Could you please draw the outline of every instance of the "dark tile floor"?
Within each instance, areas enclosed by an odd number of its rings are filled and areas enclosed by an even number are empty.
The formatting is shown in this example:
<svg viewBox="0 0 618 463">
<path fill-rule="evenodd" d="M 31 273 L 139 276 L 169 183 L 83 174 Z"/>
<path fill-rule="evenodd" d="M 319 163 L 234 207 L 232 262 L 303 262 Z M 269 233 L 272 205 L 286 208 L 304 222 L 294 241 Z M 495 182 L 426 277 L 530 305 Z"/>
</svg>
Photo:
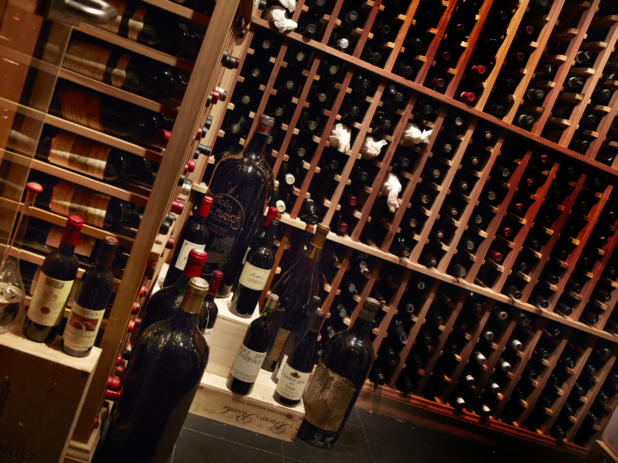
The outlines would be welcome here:
<svg viewBox="0 0 618 463">
<path fill-rule="evenodd" d="M 398 463 L 403 462 L 426 463 L 471 463 L 488 462 L 513 463 L 525 461 L 529 463 L 542 463 L 526 453 L 525 448 L 503 449 L 492 443 L 468 440 L 442 432 L 403 422 L 355 408 L 351 415 L 337 446 L 330 450 L 318 449 L 297 438 L 294 443 L 288 443 L 266 436 L 190 414 L 187 418 L 175 448 L 171 463 L 246 463 L 269 463 L 273 462 L 290 463 L 298 462 L 311 463 Z"/>
</svg>

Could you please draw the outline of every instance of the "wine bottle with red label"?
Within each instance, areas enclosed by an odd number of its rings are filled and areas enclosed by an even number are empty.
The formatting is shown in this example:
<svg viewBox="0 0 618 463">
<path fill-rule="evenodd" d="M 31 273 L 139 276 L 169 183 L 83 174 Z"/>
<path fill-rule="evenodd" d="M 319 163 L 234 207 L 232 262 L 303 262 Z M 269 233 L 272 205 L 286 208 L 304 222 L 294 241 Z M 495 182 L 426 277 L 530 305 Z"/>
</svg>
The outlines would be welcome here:
<svg viewBox="0 0 618 463">
<path fill-rule="evenodd" d="M 274 186 L 274 177 L 265 157 L 268 137 L 274 124 L 274 119 L 267 116 L 261 116 L 256 131 L 241 153 L 228 155 L 219 161 L 216 166 L 208 188 L 209 195 L 213 197 L 213 203 L 208 221 L 209 236 L 205 249 L 209 256 L 202 275 L 209 276 L 216 270 L 224 271 L 225 277 L 217 295 L 223 297 L 229 294 L 234 283 L 233 278 L 238 275 L 237 270 L 241 266 L 249 241 L 263 217 L 264 211 L 272 194 Z"/>
<path fill-rule="evenodd" d="M 266 285 L 269 276 L 271 272 L 274 261 L 274 255 L 272 247 L 279 224 L 278 220 L 271 220 L 265 234 L 257 246 L 252 249 L 240 275 L 238 287 L 233 296 L 229 310 L 234 314 L 243 318 L 250 318 L 253 314 L 258 303 L 261 294 Z"/>
<path fill-rule="evenodd" d="M 209 236 L 208 228 L 206 223 L 213 201 L 212 197 L 203 196 L 197 216 L 191 221 L 187 222 L 183 228 L 179 238 L 163 284 L 163 288 L 172 285 L 182 276 L 189 254 L 192 249 L 203 251 Z"/>
<path fill-rule="evenodd" d="M 83 357 L 88 356 L 95 342 L 107 304 L 111 295 L 114 280 L 111 267 L 118 245 L 118 240 L 112 236 L 107 236 L 100 247 L 95 265 L 86 271 L 81 278 L 69 318 L 63 334 L 62 349 L 68 354 L 75 357 Z"/>
<path fill-rule="evenodd" d="M 79 266 L 78 261 L 74 253 L 84 221 L 79 217 L 73 215 L 68 218 L 59 248 L 46 257 L 41 267 L 41 272 L 36 283 L 24 326 L 24 335 L 35 342 L 52 342 L 55 338 L 63 316 L 65 307 L 73 286 Z"/>
</svg>

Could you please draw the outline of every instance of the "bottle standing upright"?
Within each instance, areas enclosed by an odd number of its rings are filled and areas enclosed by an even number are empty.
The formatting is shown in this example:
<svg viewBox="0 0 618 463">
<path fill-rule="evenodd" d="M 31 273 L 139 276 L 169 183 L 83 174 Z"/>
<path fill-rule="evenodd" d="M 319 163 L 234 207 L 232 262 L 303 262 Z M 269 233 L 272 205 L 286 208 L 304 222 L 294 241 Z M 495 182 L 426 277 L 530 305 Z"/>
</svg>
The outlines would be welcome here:
<svg viewBox="0 0 618 463">
<path fill-rule="evenodd" d="M 38 342 L 52 342 L 56 335 L 63 316 L 63 311 L 67 302 L 79 268 L 78 260 L 74 253 L 84 221 L 79 217 L 72 215 L 68 217 L 60 245 L 57 250 L 48 255 L 41 266 L 41 271 L 27 313 L 27 317 L 24 326 L 24 333 L 30 340 Z"/>
<path fill-rule="evenodd" d="M 111 295 L 114 280 L 111 267 L 118 245 L 118 240 L 112 236 L 107 236 L 100 247 L 95 264 L 84 273 L 80 281 L 70 315 L 63 335 L 62 348 L 67 354 L 77 357 L 86 357 L 94 345 L 108 301 Z"/>
<path fill-rule="evenodd" d="M 274 119 L 267 116 L 261 116 L 256 131 L 241 153 L 228 155 L 217 163 L 207 191 L 214 199 L 208 223 L 210 233 L 205 248 L 209 256 L 203 271 L 202 276 L 211 275 L 214 270 L 224 271 L 225 276 L 218 294 L 221 298 L 227 296 L 242 270 L 242 260 L 255 229 L 260 223 L 273 191 L 274 183 L 273 173 L 266 161 L 265 154 L 269 135 L 274 124 Z"/>
<path fill-rule="evenodd" d="M 378 301 L 372 298 L 367 298 L 358 317 L 349 329 L 335 334 L 326 345 L 321 359 L 308 385 L 304 396 L 305 416 L 298 433 L 299 437 L 312 445 L 322 448 L 331 448 L 336 445 L 371 368 L 374 357 L 374 350 L 368 335 L 376 313 L 380 305 Z"/>
<path fill-rule="evenodd" d="M 135 345 L 119 403 L 114 410 L 111 427 L 105 445 L 105 450 L 108 460 L 120 463 L 153 462 L 167 462 L 171 455 L 207 364 L 209 352 L 207 344 L 197 325 L 204 298 L 208 291 L 208 283 L 200 278 L 192 278 L 180 306 L 172 318 L 156 323 L 144 332 Z"/>
<path fill-rule="evenodd" d="M 283 316 L 273 324 L 275 335 L 268 350 L 267 357 L 262 366 L 266 370 L 272 372 L 276 365 L 283 347 L 289 334 L 300 324 L 305 320 L 305 316 L 313 296 L 317 296 L 320 288 L 320 273 L 319 264 L 321 251 L 330 228 L 318 224 L 314 235 L 303 258 L 292 266 L 280 279 L 271 291 L 280 297 L 280 304 L 283 311 Z"/>
</svg>

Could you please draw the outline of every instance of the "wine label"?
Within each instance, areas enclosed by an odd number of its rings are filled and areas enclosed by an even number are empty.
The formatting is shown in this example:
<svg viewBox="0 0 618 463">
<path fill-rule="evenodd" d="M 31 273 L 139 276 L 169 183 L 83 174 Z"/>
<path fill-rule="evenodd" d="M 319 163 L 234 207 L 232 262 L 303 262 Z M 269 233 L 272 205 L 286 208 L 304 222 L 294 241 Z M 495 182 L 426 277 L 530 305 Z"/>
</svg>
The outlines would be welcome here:
<svg viewBox="0 0 618 463">
<path fill-rule="evenodd" d="M 63 334 L 63 339 L 64 345 L 71 349 L 78 351 L 86 351 L 93 346 L 103 318 L 104 314 L 103 310 L 96 311 L 87 309 L 76 303 L 73 306 L 71 313 Z"/>
<path fill-rule="evenodd" d="M 97 227 L 103 228 L 107 210 L 111 197 L 100 193 L 96 193 L 89 190 L 61 180 L 53 189 L 50 204 L 51 211 L 65 216 L 76 215 L 84 219 L 84 221 Z"/>
<path fill-rule="evenodd" d="M 272 269 L 262 269 L 255 266 L 248 262 L 246 262 L 243 268 L 239 281 L 243 286 L 252 290 L 263 290 L 266 285 L 268 277 Z"/>
<path fill-rule="evenodd" d="M 41 272 L 38 279 L 27 314 L 28 318 L 33 322 L 45 326 L 54 326 L 59 324 L 63 310 L 69 297 L 74 281 L 64 281 L 54 279 Z"/>
<path fill-rule="evenodd" d="M 131 57 L 130 55 L 123 54 L 119 59 L 114 69 L 111 74 L 111 82 L 114 87 L 121 88 L 126 80 L 126 70 L 130 61 Z"/>
<path fill-rule="evenodd" d="M 205 244 L 199 244 L 193 243 L 187 240 L 184 240 L 176 262 L 174 267 L 180 270 L 184 270 L 191 250 L 195 249 L 199 251 L 204 251 L 205 247 Z"/>
<path fill-rule="evenodd" d="M 94 45 L 77 40 L 73 40 L 68 46 L 63 63 L 63 67 L 69 70 L 94 79 L 103 83 L 107 64 L 112 53 L 111 51 Z"/>
<path fill-rule="evenodd" d="M 277 333 L 273 344 L 267 356 L 268 360 L 275 362 L 277 361 L 279 357 L 285 343 L 290 333 L 290 331 L 280 328 Z"/>
<path fill-rule="evenodd" d="M 266 352 L 257 352 L 248 348 L 243 344 L 241 347 L 237 357 L 235 361 L 231 372 L 234 377 L 242 381 L 250 383 L 254 383 L 256 380 L 264 360 L 266 356 Z"/>
<path fill-rule="evenodd" d="M 60 132 L 52 141 L 48 157 L 50 163 L 83 173 L 100 179 L 104 179 L 104 173 L 108 158 L 112 148 L 107 146 L 67 132 Z"/>
<path fill-rule="evenodd" d="M 144 26 L 144 17 L 148 9 L 144 7 L 138 7 L 133 15 L 129 20 L 128 25 L 128 32 L 127 39 L 137 42 L 139 33 L 140 33 Z"/>
<path fill-rule="evenodd" d="M 115 7 L 118 12 L 117 17 L 113 20 L 107 23 L 96 25 L 100 28 L 114 34 L 118 34 L 123 17 L 125 11 L 127 7 L 127 3 L 123 1 L 117 0 L 107 0 L 107 4 L 108 3 Z"/>
<path fill-rule="evenodd" d="M 305 419 L 315 426 L 326 431 L 334 432 L 338 430 L 342 423 L 356 391 L 353 383 L 349 380 L 326 368 L 320 359 L 313 377 L 305 393 L 304 403 L 305 407 Z"/>
<path fill-rule="evenodd" d="M 84 234 L 80 234 L 77 244 L 75 248 L 75 253 L 86 257 L 90 257 L 97 239 Z M 59 247 L 64 230 L 62 227 L 53 225 L 49 232 L 45 244 L 52 247 L 57 248 Z"/>
<path fill-rule="evenodd" d="M 207 342 L 208 343 L 213 331 L 213 328 L 206 328 L 206 329 L 203 334 Z"/>
<path fill-rule="evenodd" d="M 80 125 L 91 128 L 98 131 L 103 132 L 103 126 L 101 121 L 100 108 L 100 103 L 98 97 L 86 91 L 70 88 L 72 89 L 64 89 L 61 93 L 61 111 L 64 118 Z"/>
<path fill-rule="evenodd" d="M 301 372 L 292 368 L 287 362 L 277 384 L 276 391 L 282 396 L 290 400 L 300 400 L 311 375 L 311 372 Z"/>
<path fill-rule="evenodd" d="M 210 275 L 216 270 L 223 271 L 230 259 L 242 230 L 244 224 L 245 216 L 244 210 L 241 204 L 234 198 L 226 194 L 215 194 L 213 204 L 208 218 L 209 240 L 205 249 L 208 254 L 208 257 L 202 273 L 204 275 Z"/>
</svg>

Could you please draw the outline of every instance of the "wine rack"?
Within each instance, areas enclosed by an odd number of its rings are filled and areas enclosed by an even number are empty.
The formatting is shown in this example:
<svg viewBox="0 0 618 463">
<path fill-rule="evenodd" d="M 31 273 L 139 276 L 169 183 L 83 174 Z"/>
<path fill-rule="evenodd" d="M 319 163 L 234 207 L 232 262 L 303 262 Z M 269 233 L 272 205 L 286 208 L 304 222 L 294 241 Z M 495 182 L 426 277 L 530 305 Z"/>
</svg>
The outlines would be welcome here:
<svg viewBox="0 0 618 463">
<path fill-rule="evenodd" d="M 240 55 L 239 38 L 243 17 L 249 9 L 239 1 L 219 2 L 211 18 L 169 0 L 146 0 L 146 4 L 154 7 L 170 21 L 181 21 L 189 25 L 186 31 L 200 31 L 204 45 L 192 50 L 193 56 L 176 57 L 146 45 L 141 41 L 110 32 L 101 27 L 81 22 L 73 26 L 47 21 L 34 14 L 36 2 L 26 2 L 3 13 L 5 23 L 22 18 L 37 26 L 28 30 L 31 37 L 25 42 L 8 45 L 3 41 L 2 53 L 31 71 L 32 80 L 23 73 L 22 87 L 8 86 L 3 94 L 3 109 L 9 114 L 3 146 L 3 190 L 1 203 L 5 220 L 2 239 L 10 235 L 14 217 L 20 209 L 23 184 L 27 178 L 35 180 L 65 181 L 108 196 L 142 213 L 139 229 L 128 226 L 111 228 L 85 223 L 81 235 L 100 240 L 111 234 L 117 238 L 126 258 L 120 267 L 114 269 L 114 297 L 107 308 L 96 343 L 103 350 L 74 430 L 79 452 L 87 452 L 91 458 L 98 439 L 92 431 L 106 393 L 109 376 L 117 376 L 118 358 L 130 341 L 133 328 L 139 321 L 139 311 L 173 245 L 170 239 L 190 213 L 190 207 L 175 210 L 175 220 L 165 229 L 159 227 L 176 199 L 189 205 L 189 187 L 179 188 L 179 178 L 184 172 L 186 180 L 197 181 L 196 173 L 184 167 L 197 156 L 193 155 L 206 131 L 209 118 L 216 115 L 226 97 L 224 89 L 230 84 L 233 71 L 222 66 L 222 54 Z M 193 74 L 180 101 L 174 104 L 149 95 L 142 95 L 69 68 L 63 60 L 67 46 L 74 39 L 130 54 L 132 59 L 156 62 Z M 166 143 L 138 141 L 73 122 L 50 107 L 53 94 L 66 84 L 109 98 L 131 110 L 148 110 L 152 116 L 174 124 Z M 37 145 L 56 129 L 129 153 L 124 155 L 158 164 L 159 168 L 153 184 L 125 181 L 110 183 L 82 173 L 75 169 L 47 162 L 47 157 L 35 156 Z M 49 248 L 44 242 L 26 243 L 20 252 L 8 251 L 19 257 L 27 292 Z M 38 203 L 31 211 L 30 231 L 34 222 L 42 225 L 45 235 L 51 226 L 64 227 L 67 218 Z M 38 38 L 45 49 L 35 58 L 31 58 L 42 23 L 43 31 Z M 77 277 L 79 281 L 88 265 L 87 259 L 82 259 Z"/>
<path fill-rule="evenodd" d="M 618 35 L 618 9 L 607 0 L 542 2 L 524 0 L 506 4 L 489 0 L 476 2 L 376 1 L 330 1 L 314 20 L 320 31 L 312 36 L 293 32 L 280 34 L 257 12 L 241 46 L 244 63 L 233 73 L 228 101 L 221 106 L 205 141 L 213 155 L 198 164 L 194 194 L 205 195 L 213 164 L 229 149 L 240 149 L 253 134 L 259 115 L 271 112 L 273 102 L 287 105 L 287 112 L 276 120 L 270 162 L 279 187 L 283 187 L 282 168 L 298 167 L 285 211 L 275 261 L 262 301 L 316 227 L 301 220 L 305 199 L 312 199 L 320 207 L 319 222 L 332 227 L 322 257 L 326 281 L 321 292 L 323 310 L 330 311 L 321 336 L 354 323 L 365 299 L 372 295 L 383 302 L 372 338 L 385 379 L 385 389 L 370 379 L 365 389 L 516 435 L 549 443 L 564 439 L 563 447 L 580 454 L 598 437 L 618 399 L 610 374 L 616 374 L 617 335 L 607 328 L 618 296 L 616 274 L 608 274 L 616 245 L 617 216 L 613 213 L 616 141 L 612 131 L 618 96 L 610 68 L 618 59 L 614 49 Z M 393 129 L 374 136 L 389 142 L 377 157 L 366 161 L 360 151 L 377 112 L 389 112 Z M 396 173 L 402 185 L 396 212 L 388 212 L 381 187 L 388 173 Z M 344 153 L 333 153 L 329 136 L 334 125 L 346 121 L 352 132 L 351 147 Z M 350 46 L 344 50 L 334 46 L 333 35 L 345 27 L 345 11 L 359 10 L 361 19 L 349 30 Z M 405 147 L 402 142 L 409 121 L 431 131 L 427 142 Z M 480 350 L 487 362 L 475 371 L 475 386 L 465 389 L 462 382 Z M 292 17 L 302 28 L 315 3 L 300 0 Z M 500 393 L 489 396 L 503 357 L 508 355 L 513 369 L 500 377 Z M 360 116 L 351 123 L 345 114 L 352 94 L 361 106 Z M 391 250 L 403 236 L 410 254 L 402 258 Z M 319 121 L 317 131 L 306 130 L 303 119 L 308 112 Z M 334 219 L 345 209 L 348 231 L 336 230 Z M 399 106 L 389 103 L 391 84 L 405 97 Z M 370 81 L 368 92 L 358 92 L 354 78 L 360 75 Z M 471 65 L 488 63 L 482 78 L 471 78 Z M 283 81 L 292 75 L 295 91 L 281 95 Z M 329 95 L 325 105 L 315 101 L 315 85 Z M 393 333 L 398 322 L 404 327 L 405 341 L 399 342 Z M 366 183 L 355 177 L 357 166 L 370 172 Z M 387 346 L 395 347 L 396 358 L 389 362 L 383 353 Z M 594 91 L 607 88 L 612 95 L 600 102 Z M 361 252 L 367 268 L 359 272 L 354 260 Z M 574 106 L 567 116 L 551 115 L 565 105 Z M 343 199 L 352 190 L 359 202 L 350 206 Z M 585 80 L 579 89 L 569 87 L 572 76 Z M 578 62 L 580 51 L 593 55 L 584 66 Z M 474 102 L 461 101 L 462 92 L 475 92 Z M 382 23 L 391 25 L 391 33 L 378 38 Z M 564 355 L 574 356 L 573 367 L 563 368 Z M 339 164 L 335 171 L 325 166 L 333 155 Z M 408 169 L 397 164 L 401 155 L 411 160 Z M 250 75 L 254 66 L 263 72 L 259 82 Z M 583 123 L 589 113 L 597 119 L 591 128 Z M 456 397 L 466 399 L 463 411 L 454 406 Z M 301 65 L 293 61 L 299 51 L 307 55 Z M 426 207 L 418 201 L 422 193 L 432 198 Z M 340 67 L 333 78 L 324 63 Z M 250 96 L 251 106 L 238 103 L 244 94 Z M 593 362 L 596 373 L 586 377 L 585 369 Z M 495 312 L 504 310 L 508 317 L 497 322 Z M 295 150 L 302 145 L 307 153 L 299 160 Z M 589 411 L 598 413 L 599 422 L 589 422 Z M 482 336 L 489 328 L 495 336 L 490 342 Z M 578 405 L 570 417 L 563 412 L 574 403 Z M 233 129 L 229 122 L 242 118 L 246 121 Z M 610 399 L 607 403 L 598 401 L 600 390 Z M 439 180 L 432 180 L 430 169 L 440 171 Z M 344 300 L 349 313 L 333 305 Z M 600 302 L 599 289 L 612 297 Z M 545 359 L 538 357 L 541 346 L 549 353 Z M 609 357 L 598 356 L 601 348 L 609 349 Z M 511 349 L 514 339 L 521 344 L 520 351 Z M 549 394 L 554 398 L 550 407 L 544 407 Z M 436 307 L 440 307 L 440 324 L 436 324 Z M 370 50 L 381 54 L 370 62 Z M 580 382 L 588 386 L 578 397 Z M 404 308 L 414 301 L 413 314 Z M 582 286 L 574 292 L 571 279 Z M 425 288 L 414 288 L 419 277 Z M 565 316 L 562 303 L 572 311 Z M 587 318 L 594 311 L 596 324 Z M 410 217 L 419 224 L 412 230 Z M 444 79 L 434 86 L 433 77 Z"/>
</svg>

